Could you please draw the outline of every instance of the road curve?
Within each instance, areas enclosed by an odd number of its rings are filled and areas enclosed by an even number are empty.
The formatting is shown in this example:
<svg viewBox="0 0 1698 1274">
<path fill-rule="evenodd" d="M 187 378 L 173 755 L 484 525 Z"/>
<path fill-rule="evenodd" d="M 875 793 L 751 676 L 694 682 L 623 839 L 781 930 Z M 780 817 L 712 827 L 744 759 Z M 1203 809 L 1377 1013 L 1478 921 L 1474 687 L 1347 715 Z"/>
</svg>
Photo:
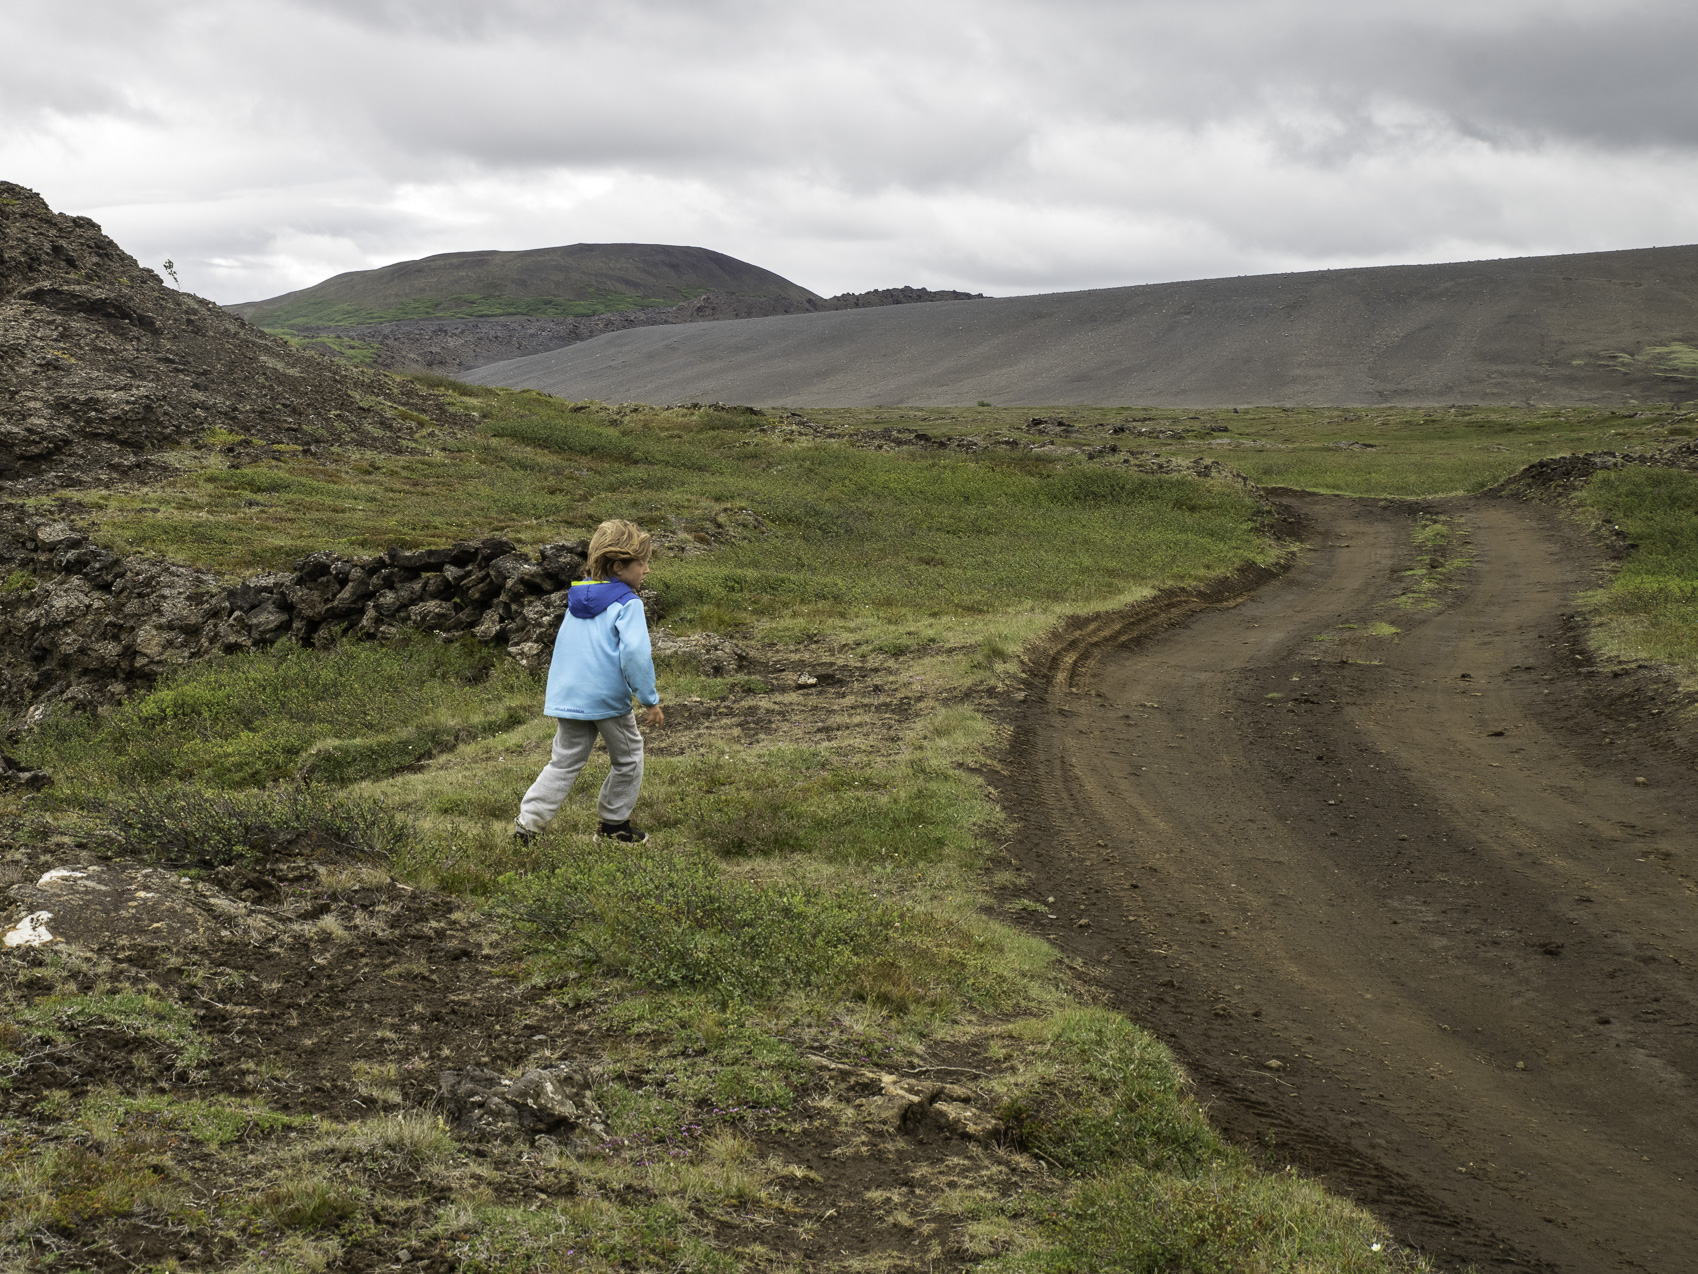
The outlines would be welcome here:
<svg viewBox="0 0 1698 1274">
<path fill-rule="evenodd" d="M 1056 919 L 1035 921 L 1087 965 L 1132 1017 L 1164 1037 L 1186 1064 L 1217 1121 L 1272 1163 L 1295 1163 L 1379 1212 L 1402 1238 L 1452 1269 L 1698 1271 L 1698 889 L 1693 882 L 1698 806 L 1690 763 L 1633 741 L 1639 726 L 1576 668 L 1565 619 L 1577 591 L 1595 584 L 1598 559 L 1550 510 L 1488 498 L 1427 504 L 1466 527 L 1472 559 L 1435 609 L 1396 606 L 1413 554 L 1414 505 L 1291 495 L 1307 544 L 1292 569 L 1231 605 L 1195 603 L 1065 646 L 1014 721 L 1001 795 L 1018 828 L 1010 851 Z"/>
</svg>

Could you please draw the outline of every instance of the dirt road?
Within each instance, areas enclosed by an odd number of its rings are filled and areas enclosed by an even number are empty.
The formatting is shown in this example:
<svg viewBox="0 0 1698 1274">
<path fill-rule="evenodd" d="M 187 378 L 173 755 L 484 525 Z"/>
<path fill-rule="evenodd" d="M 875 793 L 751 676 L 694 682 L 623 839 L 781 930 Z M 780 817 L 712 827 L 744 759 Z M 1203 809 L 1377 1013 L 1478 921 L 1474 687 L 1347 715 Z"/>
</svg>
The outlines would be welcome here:
<svg viewBox="0 0 1698 1274">
<path fill-rule="evenodd" d="M 1586 676 L 1563 617 L 1596 578 L 1597 555 L 1548 509 L 1488 498 L 1426 505 L 1467 530 L 1464 556 L 1430 610 L 1394 603 L 1414 582 L 1416 510 L 1407 505 L 1292 495 L 1307 547 L 1294 567 L 1238 601 L 1088 623 L 1052 653 L 1047 693 L 1032 694 L 1015 724 L 1003 798 L 1020 823 L 1011 851 L 1055 919 L 1034 922 L 1082 959 L 1130 1015 L 1165 1038 L 1190 1069 L 1218 1122 L 1273 1163 L 1294 1163 L 1376 1210 L 1399 1236 L 1453 1269 L 1698 1271 L 1698 774 L 1657 735 L 1652 699 L 1629 693 L 1634 677 Z"/>
</svg>

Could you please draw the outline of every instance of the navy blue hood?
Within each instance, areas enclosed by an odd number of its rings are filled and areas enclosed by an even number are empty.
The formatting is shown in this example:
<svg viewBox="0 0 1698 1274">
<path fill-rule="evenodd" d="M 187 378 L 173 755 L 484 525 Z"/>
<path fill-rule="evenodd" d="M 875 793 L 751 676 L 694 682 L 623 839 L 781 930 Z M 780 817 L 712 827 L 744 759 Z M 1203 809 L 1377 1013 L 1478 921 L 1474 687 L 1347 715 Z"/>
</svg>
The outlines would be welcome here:
<svg viewBox="0 0 1698 1274">
<path fill-rule="evenodd" d="M 591 581 L 574 581 L 568 592 L 568 610 L 570 615 L 582 619 L 592 619 L 607 609 L 628 600 L 637 598 L 637 594 L 621 580 Z"/>
</svg>

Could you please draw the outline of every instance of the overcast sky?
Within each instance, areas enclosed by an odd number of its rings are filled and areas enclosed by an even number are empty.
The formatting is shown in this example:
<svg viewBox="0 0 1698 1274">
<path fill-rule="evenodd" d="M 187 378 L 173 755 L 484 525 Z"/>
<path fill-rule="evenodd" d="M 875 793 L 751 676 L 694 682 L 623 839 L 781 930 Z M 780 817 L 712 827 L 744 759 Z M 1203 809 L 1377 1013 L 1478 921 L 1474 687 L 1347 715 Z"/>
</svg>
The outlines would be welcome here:
<svg viewBox="0 0 1698 1274">
<path fill-rule="evenodd" d="M 184 286 L 220 301 L 259 299 L 346 271 L 444 251 L 615 241 L 699 244 L 751 261 L 823 293 L 907 284 L 1009 294 L 1296 269 L 1610 249 L 1698 241 L 1698 5 L 1654 0 L 317 0 L 6 0 L 0 12 L 0 176 L 38 189 L 56 209 L 90 215 L 146 265 L 174 258 Z"/>
</svg>

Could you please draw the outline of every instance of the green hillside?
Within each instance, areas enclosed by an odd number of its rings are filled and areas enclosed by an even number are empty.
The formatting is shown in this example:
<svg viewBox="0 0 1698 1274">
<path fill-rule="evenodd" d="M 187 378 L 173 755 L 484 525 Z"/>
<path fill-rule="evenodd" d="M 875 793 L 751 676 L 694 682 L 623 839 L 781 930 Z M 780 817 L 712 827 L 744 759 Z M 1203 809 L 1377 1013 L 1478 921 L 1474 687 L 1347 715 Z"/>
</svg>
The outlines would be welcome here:
<svg viewBox="0 0 1698 1274">
<path fill-rule="evenodd" d="M 578 244 L 516 252 L 486 251 L 448 253 L 335 276 L 314 286 L 265 300 L 231 305 L 227 309 L 266 328 L 349 326 L 419 318 L 524 316 L 566 318 L 642 308 L 667 307 L 710 291 L 793 300 L 816 299 L 816 294 L 776 274 L 724 254 L 697 247 L 645 244 Z"/>
</svg>

